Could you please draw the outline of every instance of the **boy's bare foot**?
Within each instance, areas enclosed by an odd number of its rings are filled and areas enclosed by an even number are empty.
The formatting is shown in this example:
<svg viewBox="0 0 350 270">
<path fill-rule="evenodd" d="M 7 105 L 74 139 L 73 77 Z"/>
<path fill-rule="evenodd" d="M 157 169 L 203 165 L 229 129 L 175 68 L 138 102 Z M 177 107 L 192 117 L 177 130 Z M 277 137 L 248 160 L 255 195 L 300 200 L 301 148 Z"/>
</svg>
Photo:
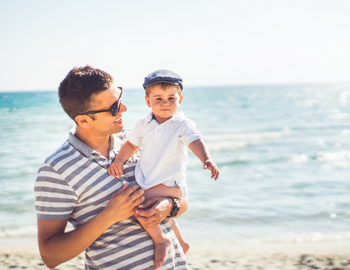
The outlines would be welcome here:
<svg viewBox="0 0 350 270">
<path fill-rule="evenodd" d="M 183 250 L 184 254 L 186 254 L 190 248 L 190 246 L 188 242 L 182 241 L 184 242 L 180 243 Z"/>
<path fill-rule="evenodd" d="M 172 245 L 172 241 L 168 238 L 164 238 L 164 241 L 160 243 L 155 243 L 154 241 L 154 248 L 155 246 L 154 253 L 154 264 L 156 269 L 160 268 L 164 262 L 169 249 Z"/>
</svg>

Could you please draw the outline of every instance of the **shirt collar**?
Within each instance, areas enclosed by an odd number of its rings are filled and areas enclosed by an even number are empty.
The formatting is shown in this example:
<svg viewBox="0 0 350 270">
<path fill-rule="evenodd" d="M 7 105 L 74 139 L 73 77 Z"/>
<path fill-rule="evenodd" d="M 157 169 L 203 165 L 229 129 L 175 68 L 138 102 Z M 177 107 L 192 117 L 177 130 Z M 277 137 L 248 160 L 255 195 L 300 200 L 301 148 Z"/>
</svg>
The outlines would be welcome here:
<svg viewBox="0 0 350 270">
<path fill-rule="evenodd" d="M 93 149 L 92 149 L 88 146 L 82 142 L 74 135 L 76 130 L 75 126 L 74 128 L 71 129 L 69 133 L 69 140 L 72 146 L 78 150 L 81 153 L 85 156 L 87 157 L 91 155 L 93 153 Z"/>
<path fill-rule="evenodd" d="M 180 122 L 184 120 L 185 118 L 185 116 L 183 112 L 181 111 L 179 111 L 175 113 L 172 118 L 164 122 L 163 125 L 164 123 L 173 122 Z M 151 112 L 147 114 L 145 118 L 147 124 L 148 123 L 153 121 L 151 120 L 155 120 L 153 116 L 153 112 Z"/>
<path fill-rule="evenodd" d="M 92 149 L 84 143 L 77 138 L 74 134 L 75 134 L 76 129 L 75 127 L 71 129 L 69 133 L 69 140 L 72 146 L 85 156 L 87 157 L 94 153 L 98 153 L 98 152 Z M 119 150 L 121 146 L 121 142 L 117 143 L 115 143 L 119 141 L 114 138 L 113 133 L 110 137 L 111 142 L 110 151 L 110 153 L 113 149 L 116 154 Z"/>
</svg>

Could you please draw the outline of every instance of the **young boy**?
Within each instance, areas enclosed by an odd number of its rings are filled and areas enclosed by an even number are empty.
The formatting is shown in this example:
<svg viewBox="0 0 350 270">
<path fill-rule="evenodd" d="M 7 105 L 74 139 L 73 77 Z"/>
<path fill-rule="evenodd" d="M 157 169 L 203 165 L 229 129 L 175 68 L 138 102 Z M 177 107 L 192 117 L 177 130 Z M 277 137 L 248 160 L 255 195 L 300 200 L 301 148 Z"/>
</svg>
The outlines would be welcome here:
<svg viewBox="0 0 350 270">
<path fill-rule="evenodd" d="M 145 190 L 145 195 L 146 200 L 155 196 L 176 198 L 185 197 L 187 192 L 185 180 L 185 171 L 188 158 L 187 147 L 200 159 L 203 164 L 203 169 L 209 169 L 211 172 L 211 178 L 217 179 L 219 176 L 219 171 L 216 165 L 212 160 L 208 150 L 205 145 L 202 136 L 196 127 L 193 121 L 186 118 L 182 112 L 177 111 L 183 99 L 182 92 L 183 87 L 182 82 L 182 78 L 177 74 L 168 70 L 158 70 L 146 76 L 143 86 L 146 91 L 145 99 L 147 104 L 153 111 L 139 120 L 136 125 L 127 135 L 128 140 L 123 146 L 108 170 L 110 174 L 116 177 L 122 176 L 123 172 L 123 165 L 135 152 L 140 147 L 142 147 L 140 157 L 135 170 L 135 175 L 138 185 Z M 164 235 L 158 225 L 150 228 L 145 228 L 155 244 L 155 266 L 157 270 L 163 263 L 172 241 Z M 187 252 L 190 246 L 182 237 L 178 225 L 174 219 L 168 219 L 185 253 Z"/>
</svg>

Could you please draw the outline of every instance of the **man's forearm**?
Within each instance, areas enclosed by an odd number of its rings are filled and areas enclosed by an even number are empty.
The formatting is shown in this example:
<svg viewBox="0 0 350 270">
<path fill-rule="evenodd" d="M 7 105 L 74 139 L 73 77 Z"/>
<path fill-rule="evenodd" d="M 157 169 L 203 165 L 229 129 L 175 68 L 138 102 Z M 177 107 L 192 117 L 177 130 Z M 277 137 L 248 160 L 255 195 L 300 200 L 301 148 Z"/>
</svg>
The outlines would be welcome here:
<svg viewBox="0 0 350 270">
<path fill-rule="evenodd" d="M 66 220 L 62 221 L 58 220 L 38 220 L 38 228 L 40 233 L 38 237 L 40 253 L 45 264 L 50 268 L 54 268 L 58 265 L 71 259 L 77 256 L 87 248 L 109 227 L 108 222 L 101 216 L 98 215 L 78 228 L 68 232 L 64 232 L 65 224 L 67 224 Z M 47 228 L 51 229 L 57 227 L 61 231 L 51 236 L 50 233 L 45 233 Z"/>
<path fill-rule="evenodd" d="M 137 186 L 130 187 L 126 184 L 112 196 L 104 210 L 102 211 L 90 220 L 78 228 L 69 232 L 65 232 L 67 220 L 38 220 L 38 237 L 40 253 L 44 262 L 48 267 L 53 268 L 60 264 L 77 256 L 93 243 L 104 231 L 112 225 L 133 215 L 134 209 L 144 201 L 143 192 L 141 189 L 137 190 Z"/>
</svg>

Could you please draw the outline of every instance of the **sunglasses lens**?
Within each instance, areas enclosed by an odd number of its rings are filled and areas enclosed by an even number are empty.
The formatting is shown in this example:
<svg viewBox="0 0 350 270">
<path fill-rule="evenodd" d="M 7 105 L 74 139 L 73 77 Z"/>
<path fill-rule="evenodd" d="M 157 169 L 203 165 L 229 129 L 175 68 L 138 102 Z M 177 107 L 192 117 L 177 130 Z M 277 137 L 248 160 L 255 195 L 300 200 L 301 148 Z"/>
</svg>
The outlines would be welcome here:
<svg viewBox="0 0 350 270">
<path fill-rule="evenodd" d="M 116 116 L 118 114 L 120 107 L 121 99 L 120 101 L 119 99 L 113 107 L 111 111 L 112 112 L 112 116 Z"/>
</svg>

